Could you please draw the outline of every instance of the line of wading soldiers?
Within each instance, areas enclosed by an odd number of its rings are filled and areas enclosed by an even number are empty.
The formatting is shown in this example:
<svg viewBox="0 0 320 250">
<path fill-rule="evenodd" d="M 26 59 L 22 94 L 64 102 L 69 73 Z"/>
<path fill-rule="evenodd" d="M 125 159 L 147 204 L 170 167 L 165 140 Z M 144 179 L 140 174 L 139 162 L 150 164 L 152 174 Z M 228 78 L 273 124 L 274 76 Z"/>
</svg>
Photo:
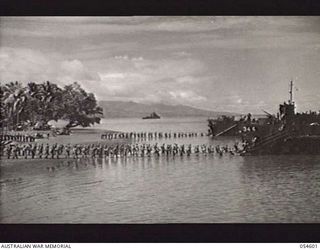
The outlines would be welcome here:
<svg viewBox="0 0 320 250">
<path fill-rule="evenodd" d="M 36 138 L 35 137 L 30 135 L 16 134 L 0 134 L 0 141 L 9 141 L 26 142 L 34 142 Z"/>
<path fill-rule="evenodd" d="M 163 138 L 164 139 L 176 138 L 193 137 L 201 136 L 201 137 L 205 136 L 205 133 L 189 132 L 139 132 L 141 133 L 133 132 L 121 133 L 109 132 L 111 133 L 106 133 L 101 135 L 101 139 L 107 139 L 111 140 L 116 139 L 148 139 L 150 140 L 159 138 L 159 139 Z"/>
<path fill-rule="evenodd" d="M 233 155 L 239 151 L 238 141 L 233 147 L 215 145 L 207 145 L 205 144 L 192 146 L 191 144 L 186 145 L 170 144 L 164 144 L 160 145 L 156 144 L 130 144 L 112 145 L 114 146 L 99 144 L 94 144 L 82 145 L 78 144 L 74 145 L 55 144 L 51 145 L 47 144 L 35 144 L 13 145 L 7 145 L 1 148 L 1 155 L 7 157 L 7 159 L 15 159 L 26 158 L 24 159 L 44 158 L 59 159 L 60 157 L 67 158 L 89 158 L 87 157 L 96 158 L 117 158 L 133 156 L 138 156 L 142 157 L 155 155 L 156 156 L 164 155 L 169 156 L 174 156 L 178 155 L 182 156 L 186 155 L 189 156 L 192 154 L 216 154 L 221 156 L 226 153 Z"/>
</svg>

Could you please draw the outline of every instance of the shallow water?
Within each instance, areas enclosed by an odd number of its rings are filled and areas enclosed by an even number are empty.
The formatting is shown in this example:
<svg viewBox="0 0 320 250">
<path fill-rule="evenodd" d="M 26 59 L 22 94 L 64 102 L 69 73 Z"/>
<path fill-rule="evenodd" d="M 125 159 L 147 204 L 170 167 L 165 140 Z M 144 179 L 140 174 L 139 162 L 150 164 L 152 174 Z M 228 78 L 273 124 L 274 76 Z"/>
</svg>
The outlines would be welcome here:
<svg viewBox="0 0 320 250">
<path fill-rule="evenodd" d="M 32 160 L 1 161 L 1 171 L 0 222 L 5 223 L 196 223 L 241 222 L 320 222 L 320 156 L 255 156 L 245 157 L 226 155 L 221 157 L 210 155 L 193 155 L 189 157 L 158 157 L 132 158 L 114 160 L 98 159 L 60 160 Z M 181 138 L 179 143 L 201 143 L 225 145 L 233 143 L 233 139 L 229 138 L 214 141 L 206 137 Z M 178 128 L 192 131 L 206 130 L 205 121 L 182 121 Z M 131 128 L 144 128 L 143 126 L 130 121 L 125 121 L 121 128 L 121 120 L 115 125 L 125 131 L 124 127 L 129 123 Z M 159 131 L 167 131 L 168 127 L 177 125 L 162 125 L 157 124 L 146 127 L 151 130 L 158 126 Z M 112 129 L 109 122 L 108 129 Z"/>
</svg>

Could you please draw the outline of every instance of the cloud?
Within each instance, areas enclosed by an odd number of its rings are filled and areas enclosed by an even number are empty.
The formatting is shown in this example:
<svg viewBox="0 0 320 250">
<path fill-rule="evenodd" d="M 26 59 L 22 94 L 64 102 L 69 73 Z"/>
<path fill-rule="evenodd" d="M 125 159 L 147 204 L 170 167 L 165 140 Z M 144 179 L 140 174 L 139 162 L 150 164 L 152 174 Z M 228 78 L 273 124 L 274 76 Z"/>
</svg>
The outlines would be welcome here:
<svg viewBox="0 0 320 250">
<path fill-rule="evenodd" d="M 236 49 L 238 50 L 249 49 L 313 49 L 317 50 L 320 46 L 320 33 L 310 32 L 301 32 L 297 33 L 289 32 L 285 32 L 277 30 L 262 30 L 247 31 L 243 33 L 232 33 L 232 30 L 221 33 L 210 33 L 192 34 L 188 35 L 188 40 L 184 40 L 178 43 L 174 42 L 170 42 L 157 46 L 155 49 L 159 51 L 197 49 Z"/>
<path fill-rule="evenodd" d="M 24 82 L 33 81 L 40 82 L 48 80 L 63 85 L 77 81 L 87 90 L 95 93 L 99 99 L 130 100 L 142 102 L 161 102 L 177 104 L 186 104 L 199 107 L 224 111 L 247 111 L 260 109 L 273 110 L 277 108 L 277 103 L 286 97 L 286 84 L 291 77 L 298 76 L 301 83 L 301 94 L 319 94 L 318 81 L 320 77 L 318 67 L 320 58 L 317 52 L 320 48 L 319 17 L 189 17 L 105 17 L 1 17 L 0 77 L 0 82 L 5 82 L 18 80 Z M 302 96 L 296 98 L 300 108 L 319 107 L 318 97 Z"/>
<path fill-rule="evenodd" d="M 192 53 L 184 51 L 176 51 L 178 52 L 174 52 L 173 55 L 180 57 L 187 57 L 192 55 Z"/>
<path fill-rule="evenodd" d="M 198 93 L 196 82 L 198 83 L 206 69 L 205 65 L 200 60 L 189 58 L 166 58 L 157 60 L 144 58 L 141 56 L 130 57 L 126 55 L 122 55 L 106 58 L 103 62 L 103 66 L 98 70 L 94 67 L 90 67 L 78 59 L 64 59 L 62 55 L 50 54 L 45 54 L 35 50 L 19 48 L 19 49 L 6 47 L 0 49 L 0 78 L 1 82 L 20 81 L 26 83 L 31 81 L 38 82 L 49 80 L 62 86 L 77 81 L 87 90 L 96 94 L 99 99 L 118 99 L 130 101 L 131 100 L 142 102 L 168 102 L 174 104 L 195 104 L 204 102 L 207 98 Z"/>
<path fill-rule="evenodd" d="M 103 65 L 105 66 L 100 68 L 98 73 L 100 80 L 91 82 L 90 86 L 97 94 L 100 99 L 135 101 L 144 103 L 157 102 L 162 102 L 174 104 L 184 104 L 195 105 L 206 101 L 206 97 L 197 92 L 199 87 L 197 83 L 201 82 L 204 78 L 204 74 L 206 70 L 206 66 L 199 60 L 190 58 L 178 58 L 152 59 L 144 58 L 140 59 L 140 56 L 132 57 L 125 55 L 119 55 L 103 59 Z"/>
<path fill-rule="evenodd" d="M 254 31 L 270 29 L 274 31 L 284 29 L 293 30 L 298 29 L 304 26 L 306 22 L 313 24 L 319 22 L 319 17 L 278 17 L 240 16 L 234 17 L 230 16 L 226 17 L 220 16 L 216 17 L 204 16 L 197 17 L 187 16 L 171 17 L 166 17 L 1 17 L 2 31 L 6 35 L 18 36 L 51 37 L 61 37 L 69 39 L 77 37 L 100 36 L 104 34 L 121 34 L 144 33 L 148 32 L 157 33 L 191 33 L 225 31 L 228 30 L 239 32 Z"/>
<path fill-rule="evenodd" d="M 13 18 L 9 17 L 2 17 L 1 20 L 3 26 L 2 30 L 6 35 L 21 36 L 50 37 L 58 37 L 71 38 L 85 36 L 100 35 L 104 33 L 111 34 L 150 32 L 192 32 L 208 31 L 237 26 L 252 21 L 253 17 L 231 17 L 227 18 L 221 17 L 93 17 L 89 18 L 75 17 L 72 18 L 68 17 L 17 17 Z"/>
<path fill-rule="evenodd" d="M 188 102 L 197 102 L 206 100 L 206 98 L 197 94 L 193 91 L 189 90 L 186 91 L 182 90 L 178 90 L 176 91 L 169 91 L 169 93 L 173 100 L 177 100 L 182 102 L 182 103 L 187 101 Z"/>
<path fill-rule="evenodd" d="M 66 60 L 68 61 L 63 61 L 61 64 L 61 68 L 64 75 L 66 75 L 71 78 L 75 81 L 98 80 L 100 79 L 98 74 L 93 72 L 92 72 L 85 67 L 81 61 L 77 60 Z"/>
<path fill-rule="evenodd" d="M 115 59 L 120 60 L 127 60 L 130 58 L 126 55 L 122 56 L 115 56 Z"/>
<path fill-rule="evenodd" d="M 85 82 L 88 81 L 96 81 L 100 79 L 97 73 L 90 70 L 79 60 L 65 60 L 60 56 L 53 54 L 45 54 L 35 50 L 20 48 L 1 47 L 0 50 L 0 81 L 4 83 L 12 81 L 20 81 L 26 83 L 32 81 L 37 82 L 41 82 L 49 80 L 62 85 L 71 83 L 77 81 Z"/>
<path fill-rule="evenodd" d="M 170 59 L 152 60 L 146 59 L 140 60 L 136 60 L 127 56 L 118 56 L 105 60 L 106 67 L 103 72 L 98 72 L 101 80 L 97 85 L 101 98 L 117 99 L 120 98 L 128 100 L 133 100 L 141 102 L 160 102 L 181 103 L 184 101 L 190 103 L 203 101 L 206 99 L 196 94 L 195 89 L 198 87 L 193 84 L 198 81 L 196 76 L 202 73 L 205 68 L 200 61 L 192 59 L 188 60 L 182 59 Z"/>
<path fill-rule="evenodd" d="M 312 48 L 316 50 L 320 45 L 320 36 L 318 28 L 320 21 L 320 17 L 262 17 L 256 16 L 230 17 L 211 17 L 207 16 L 195 17 L 182 17 L 33 17 L 1 17 L 1 42 L 7 46 L 17 43 L 21 46 L 21 40 L 26 40 L 25 44 L 46 45 L 46 49 L 63 49 L 68 54 L 73 53 L 73 57 L 80 60 L 99 59 L 117 54 L 127 56 L 129 60 L 141 60 L 145 55 L 133 56 L 130 54 L 138 52 L 146 54 L 162 53 L 166 54 L 170 53 L 186 57 L 190 55 L 190 50 L 209 49 L 236 49 L 240 50 L 247 49 L 283 49 L 287 48 L 296 49 Z"/>
<path fill-rule="evenodd" d="M 40 81 L 45 80 L 46 76 L 51 74 L 51 67 L 50 62 L 45 55 L 39 52 L 34 51 L 30 49 L 17 49 L 2 47 L 0 50 L 0 58 L 1 56 L 0 65 L 0 82 L 19 81 Z"/>
<path fill-rule="evenodd" d="M 137 57 L 131 57 L 131 58 L 127 55 L 120 55 L 113 57 L 118 60 L 125 60 L 138 61 L 142 61 L 145 59 L 141 56 Z"/>
<path fill-rule="evenodd" d="M 102 67 L 89 66 L 78 59 L 65 59 L 61 55 L 51 54 L 45 54 L 35 50 L 21 48 L 17 49 L 2 47 L 0 51 L 0 82 L 18 81 L 27 82 L 31 81 L 40 82 L 49 80 L 62 86 L 77 81 L 88 91 L 95 93 L 99 100 L 112 100 L 135 101 L 145 103 L 158 102 L 174 104 L 183 104 L 198 107 L 223 111 L 248 112 L 258 113 L 263 109 L 269 111 L 276 110 L 277 103 L 268 95 L 263 102 L 260 95 L 248 95 L 247 90 L 237 89 L 235 85 L 228 85 L 215 75 L 201 60 L 191 57 L 176 57 L 157 59 L 143 58 L 139 55 L 135 56 L 121 55 L 110 57 L 98 62 Z M 296 97 L 301 110 L 312 108 L 320 100 L 316 92 L 311 95 Z M 253 92 L 257 93 L 259 88 L 255 87 Z"/>
</svg>

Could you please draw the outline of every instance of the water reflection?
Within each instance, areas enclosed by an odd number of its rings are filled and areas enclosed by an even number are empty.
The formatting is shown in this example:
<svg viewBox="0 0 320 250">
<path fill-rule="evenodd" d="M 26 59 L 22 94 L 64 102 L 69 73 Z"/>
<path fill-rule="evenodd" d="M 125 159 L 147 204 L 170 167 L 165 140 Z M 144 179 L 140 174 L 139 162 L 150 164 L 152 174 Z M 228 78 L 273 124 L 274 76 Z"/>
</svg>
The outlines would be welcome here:
<svg viewBox="0 0 320 250">
<path fill-rule="evenodd" d="M 169 156 L 165 155 L 161 156 L 141 157 L 112 158 L 90 158 L 68 159 L 62 160 L 59 162 L 50 162 L 45 165 L 49 165 L 45 168 L 49 171 L 56 171 L 65 168 L 71 168 L 75 170 L 81 170 L 89 168 L 107 168 L 111 167 L 125 168 L 129 167 L 136 168 L 141 168 L 143 169 L 157 166 L 178 165 L 176 164 L 183 166 L 183 163 L 187 162 L 193 159 L 196 161 L 203 160 L 206 162 L 209 160 L 214 158 L 215 156 L 209 155 L 203 155 L 199 155 L 189 156 L 176 156 L 174 157 L 170 155 Z M 216 157 L 221 158 L 221 156 L 216 156 Z"/>
<path fill-rule="evenodd" d="M 243 157 L 228 155 L 219 156 L 199 154 L 181 157 L 166 156 L 114 158 L 91 158 L 27 161 L 20 165 L 8 163 L 2 167 L 1 186 L 1 222 L 30 223 L 143 223 L 204 222 L 319 222 L 320 214 L 320 156 L 269 156 Z M 17 179 L 20 181 L 5 181 Z"/>
<path fill-rule="evenodd" d="M 241 184 L 243 192 L 243 197 L 241 200 L 240 206 L 244 208 L 246 221 L 253 222 L 263 222 L 277 222 L 281 221 L 300 222 L 315 222 L 320 220 L 320 201 L 317 197 L 319 194 L 320 157 L 318 156 L 296 156 L 268 156 L 244 157 L 243 162 L 239 169 L 241 174 Z"/>
</svg>

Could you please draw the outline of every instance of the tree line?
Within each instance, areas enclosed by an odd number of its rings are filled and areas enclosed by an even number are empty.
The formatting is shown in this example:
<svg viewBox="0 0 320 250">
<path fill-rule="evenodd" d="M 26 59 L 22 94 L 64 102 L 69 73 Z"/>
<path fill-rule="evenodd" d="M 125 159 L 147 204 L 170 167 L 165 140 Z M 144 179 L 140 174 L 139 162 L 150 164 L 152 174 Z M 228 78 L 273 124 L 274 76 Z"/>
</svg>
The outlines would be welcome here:
<svg viewBox="0 0 320 250">
<path fill-rule="evenodd" d="M 15 129 L 19 124 L 28 123 L 33 126 L 38 122 L 46 124 L 51 120 L 57 120 L 62 119 L 68 121 L 67 128 L 78 126 L 87 127 L 95 123 L 99 123 L 103 112 L 102 108 L 97 105 L 96 99 L 93 93 L 88 93 L 77 83 L 67 85 L 62 88 L 55 84 L 48 81 L 39 84 L 32 82 L 23 85 L 21 82 L 12 82 L 4 84 L 0 83 L 0 95 L 1 105 L 0 116 L 1 127 L 6 127 L 10 129 Z"/>
</svg>

